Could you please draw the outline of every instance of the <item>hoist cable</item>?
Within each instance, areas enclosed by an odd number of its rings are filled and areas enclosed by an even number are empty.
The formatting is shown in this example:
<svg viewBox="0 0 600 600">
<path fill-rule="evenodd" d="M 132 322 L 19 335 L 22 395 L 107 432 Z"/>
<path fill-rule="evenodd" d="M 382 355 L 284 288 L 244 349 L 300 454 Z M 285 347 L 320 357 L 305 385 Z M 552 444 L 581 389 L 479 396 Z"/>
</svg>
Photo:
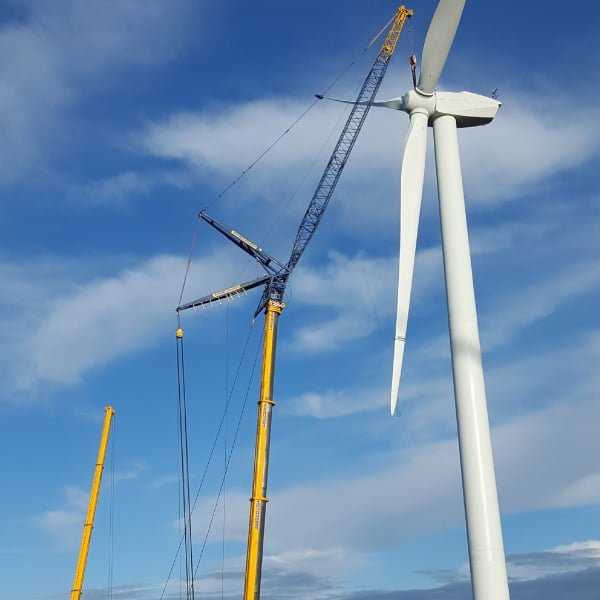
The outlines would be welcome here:
<svg viewBox="0 0 600 600">
<path fill-rule="evenodd" d="M 182 484 L 182 496 L 184 527 L 186 578 L 186 588 L 188 600 L 194 600 L 193 562 L 193 549 L 191 535 L 191 520 L 189 478 L 189 461 L 187 427 L 187 415 L 184 354 L 183 337 L 178 335 L 176 339 L 177 347 L 177 372 L 180 439 L 180 461 Z"/>
<path fill-rule="evenodd" d="M 209 469 L 224 423 L 225 417 L 225 413 L 223 413 L 205 466 L 201 478 L 194 500 L 191 506 L 190 514 L 193 514 L 195 508 Z M 238 380 L 242 365 L 245 358 L 252 332 L 253 332 L 255 323 L 253 319 L 250 325 L 239 362 L 236 371 L 226 406 L 229 407 L 232 397 L 235 388 Z M 159 600 L 163 600 L 180 552 L 181 548 L 184 543 L 184 534 L 180 538 L 179 543 L 169 570 L 163 589 Z M 180 375 L 178 371 L 178 382 Z M 180 324 L 178 318 L 178 325 Z"/>
<path fill-rule="evenodd" d="M 181 526 L 184 521 L 182 514 L 183 496 L 182 491 L 183 485 L 181 475 L 181 471 L 179 468 L 178 475 L 178 518 L 177 522 L 180 536 L 182 535 L 182 531 Z M 175 556 L 175 562 L 179 556 L 179 600 L 183 598 L 182 590 L 183 574 L 183 566 L 179 551 L 181 546 L 181 542 Z M 182 441 L 181 440 L 181 433 L 179 413 L 179 409 L 177 406 L 177 455 L 179 455 Z M 180 327 L 180 320 L 178 314 L 178 332 Z M 178 366 L 177 371 L 179 378 L 179 368 Z M 175 563 L 174 562 L 171 568 L 172 569 Z"/>
<path fill-rule="evenodd" d="M 189 576 L 190 578 L 189 566 L 188 518 L 186 491 L 185 458 L 184 453 L 185 444 L 184 437 L 184 430 L 182 422 L 182 383 L 180 338 L 176 338 L 177 350 L 177 361 L 178 411 L 179 445 L 179 459 L 181 490 L 181 502 L 183 517 L 185 546 L 184 550 L 186 585 L 186 595 L 189 599 Z"/>
</svg>

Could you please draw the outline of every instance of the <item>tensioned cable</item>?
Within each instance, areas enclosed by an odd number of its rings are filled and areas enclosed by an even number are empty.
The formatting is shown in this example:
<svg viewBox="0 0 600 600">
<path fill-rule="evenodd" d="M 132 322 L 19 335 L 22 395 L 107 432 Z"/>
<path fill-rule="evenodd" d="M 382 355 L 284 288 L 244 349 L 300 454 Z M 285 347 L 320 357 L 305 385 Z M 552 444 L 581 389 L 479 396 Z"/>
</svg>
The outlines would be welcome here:
<svg viewBox="0 0 600 600">
<path fill-rule="evenodd" d="M 198 488 L 193 502 L 191 506 L 191 514 L 193 514 L 196 505 L 215 451 L 224 423 L 225 417 L 224 411 L 214 438 L 207 462 L 204 468 Z M 250 325 L 241 356 L 233 381 L 231 391 L 226 406 L 229 407 L 233 393 L 237 383 L 241 369 L 248 347 L 249 343 L 254 327 L 254 319 Z M 181 537 L 165 583 L 159 600 L 163 600 L 168 585 L 184 541 L 183 534 Z M 260 349 L 260 345 L 257 347 Z"/>
<path fill-rule="evenodd" d="M 225 481 L 241 425 L 242 420 L 248 400 L 250 390 L 262 344 L 262 335 L 261 338 L 261 344 L 258 345 L 250 377 L 242 406 L 236 427 L 227 461 L 226 467 L 222 478 L 220 488 L 215 503 L 209 524 L 194 572 L 194 578 L 196 575 L 204 553 L 214 518 L 222 492 L 224 487 Z"/>
<path fill-rule="evenodd" d="M 180 448 L 182 491 L 184 527 L 186 575 L 186 590 L 188 600 L 194 600 L 194 583 L 192 571 L 193 567 L 193 549 L 191 535 L 191 522 L 189 476 L 189 461 L 187 429 L 187 413 L 183 337 L 176 336 L 177 350 L 177 374 L 180 441 Z"/>
<path fill-rule="evenodd" d="M 262 237 L 258 245 L 263 246 L 280 221 L 283 215 L 287 210 L 302 188 L 307 178 L 313 170 L 335 132 L 339 129 L 339 126 L 343 118 L 351 109 L 345 106 L 340 112 L 339 116 L 314 158 L 308 167 L 294 190 L 279 210 L 267 232 Z M 250 264 L 255 261 L 249 257 L 235 279 L 238 280 Z M 354 98 L 361 84 L 359 83 L 356 87 L 353 93 Z M 369 48 L 372 44 L 380 35 L 379 33 L 365 50 Z"/>
<path fill-rule="evenodd" d="M 228 379 L 229 373 L 229 304 L 225 308 L 225 385 L 224 406 L 225 418 L 224 441 L 224 453 L 223 457 L 224 461 L 224 470 L 227 471 L 227 447 L 228 421 L 227 400 L 229 385 Z M 226 488 L 224 485 L 223 492 L 223 511 L 222 534 L 221 578 L 221 599 L 224 600 L 225 543 L 227 516 L 226 505 Z"/>
<path fill-rule="evenodd" d="M 343 108 L 335 124 L 330 131 L 318 152 L 305 172 L 294 190 L 278 212 L 269 228 L 259 241 L 258 245 L 263 246 L 268 238 L 270 236 L 285 213 L 302 188 L 305 182 L 317 163 L 335 132 L 337 131 L 344 115 L 351 109 Z M 238 274 L 236 280 L 239 280 L 249 265 L 255 262 L 252 258 L 248 258 Z"/>
<path fill-rule="evenodd" d="M 109 547 L 107 593 L 108 600 L 112 600 L 113 596 L 113 584 L 114 562 L 114 499 L 115 477 L 115 458 L 116 436 L 116 422 L 115 415 L 113 415 L 111 449 L 111 461 L 110 496 L 109 519 Z"/>
<path fill-rule="evenodd" d="M 344 117 L 351 109 L 346 107 L 341 110 L 338 118 L 323 143 L 317 154 L 304 174 L 296 188 L 276 216 L 273 223 L 261 240 L 260 245 L 262 246 L 273 231 L 282 217 L 284 213 L 288 208 L 299 192 L 308 176 L 311 173 L 335 132 L 338 131 L 340 123 Z M 292 295 L 292 287 L 293 285 L 290 279 L 287 290 L 290 299 Z M 356 96 L 361 85 L 360 82 L 355 88 L 353 92 L 352 97 Z M 253 261 L 250 258 L 246 263 L 242 271 Z M 378 34 L 371 44 L 375 41 L 380 34 Z"/>
<path fill-rule="evenodd" d="M 314 107 L 321 99 L 315 98 L 287 128 L 270 144 L 261 152 L 257 158 L 253 161 L 244 169 L 216 196 L 201 210 L 206 210 L 221 198 L 235 185 L 283 139 Z M 346 74 L 355 64 L 360 56 L 366 53 L 381 36 L 393 21 L 395 17 L 394 15 L 361 52 L 339 73 L 323 91 L 322 96 L 326 95 Z M 178 305 L 180 305 L 182 300 L 192 260 L 196 237 L 196 232 L 194 230 L 187 264 L 180 293 Z M 197 224 L 199 217 L 194 221 Z"/>
<path fill-rule="evenodd" d="M 206 210 L 214 203 L 219 200 L 263 158 L 275 146 L 305 117 L 321 99 L 317 98 L 312 101 L 292 123 L 247 167 L 214 198 L 201 210 Z M 345 75 L 355 64 L 359 57 L 366 53 L 385 31 L 394 20 L 396 16 L 393 16 L 374 38 L 369 43 L 341 72 L 325 89 L 321 95 L 326 95 Z"/>
</svg>

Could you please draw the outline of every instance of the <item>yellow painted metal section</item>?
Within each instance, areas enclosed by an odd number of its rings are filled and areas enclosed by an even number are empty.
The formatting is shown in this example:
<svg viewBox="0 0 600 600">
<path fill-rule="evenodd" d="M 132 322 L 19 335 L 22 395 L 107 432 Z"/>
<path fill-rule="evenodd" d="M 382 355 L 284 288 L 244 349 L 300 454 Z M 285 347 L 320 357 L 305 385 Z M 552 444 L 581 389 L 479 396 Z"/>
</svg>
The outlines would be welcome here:
<svg viewBox="0 0 600 600">
<path fill-rule="evenodd" d="M 400 34 L 407 18 L 413 16 L 413 10 L 408 9 L 404 6 L 400 6 L 397 11 L 393 23 L 390 28 L 380 52 L 380 53 L 391 57 L 391 56 L 395 50 Z"/>
<path fill-rule="evenodd" d="M 83 533 L 77 565 L 74 581 L 71 593 L 71 600 L 79 600 L 81 595 L 92 531 L 104 465 L 112 419 L 115 413 L 113 407 L 105 407 L 105 417 L 97 460 L 91 490 L 87 514 L 83 528 Z"/>
<path fill-rule="evenodd" d="M 285 305 L 281 302 L 270 300 L 266 306 L 263 345 L 263 356 L 261 380 L 260 397 L 258 404 L 258 417 L 255 450 L 254 472 L 249 522 L 246 569 L 244 592 L 244 600 L 257 600 L 260 596 L 260 586 L 266 506 L 268 500 L 267 495 L 267 486 L 271 417 L 272 409 L 275 403 L 273 399 L 273 387 L 277 329 L 278 319 Z"/>
</svg>

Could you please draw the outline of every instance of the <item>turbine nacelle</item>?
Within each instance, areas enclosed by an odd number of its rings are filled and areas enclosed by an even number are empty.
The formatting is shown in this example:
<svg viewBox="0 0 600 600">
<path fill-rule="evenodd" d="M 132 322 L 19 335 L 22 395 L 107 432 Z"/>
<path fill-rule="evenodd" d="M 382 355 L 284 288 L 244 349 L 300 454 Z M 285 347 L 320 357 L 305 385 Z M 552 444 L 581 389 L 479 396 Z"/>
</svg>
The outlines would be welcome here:
<svg viewBox="0 0 600 600">
<path fill-rule="evenodd" d="M 492 121 L 501 106 L 501 102 L 496 99 L 465 91 L 459 92 L 435 92 L 431 94 L 425 94 L 418 90 L 409 90 L 404 96 L 376 102 L 372 105 L 403 111 L 409 113 L 420 112 L 428 115 L 428 125 L 432 126 L 433 121 L 438 117 L 446 115 L 452 116 L 456 119 L 457 127 L 461 128 L 485 125 Z"/>
</svg>

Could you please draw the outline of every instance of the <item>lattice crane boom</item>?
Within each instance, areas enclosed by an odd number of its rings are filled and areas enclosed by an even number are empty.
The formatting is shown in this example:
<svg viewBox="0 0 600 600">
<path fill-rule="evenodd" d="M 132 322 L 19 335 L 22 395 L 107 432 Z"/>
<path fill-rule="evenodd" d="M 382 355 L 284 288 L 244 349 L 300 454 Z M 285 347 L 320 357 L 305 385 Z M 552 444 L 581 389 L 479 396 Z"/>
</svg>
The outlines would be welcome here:
<svg viewBox="0 0 600 600">
<path fill-rule="evenodd" d="M 287 264 L 287 268 L 290 273 L 295 267 L 315 232 L 331 198 L 377 93 L 379 89 L 396 46 L 406 19 L 412 15 L 413 11 L 401 6 L 396 13 L 393 24 L 388 33 L 386 39 L 375 60 L 362 86 L 348 118 L 331 156 L 298 229 L 290 258 Z"/>
<path fill-rule="evenodd" d="M 234 294 L 225 294 L 217 293 L 219 299 L 229 296 L 233 296 L 264 283 L 265 289 L 255 314 L 259 314 L 267 305 L 270 300 L 282 302 L 288 279 L 300 259 L 317 228 L 332 196 L 385 75 L 390 60 L 394 52 L 406 19 L 413 15 L 413 11 L 401 5 L 391 21 L 391 25 L 384 42 L 360 90 L 349 115 L 298 229 L 289 260 L 285 265 L 275 259 L 244 236 L 222 224 L 202 211 L 199 216 L 242 250 L 257 260 L 267 273 L 267 277 L 236 285 Z M 215 299 L 213 294 L 178 307 L 177 311 L 212 303 Z"/>
</svg>

